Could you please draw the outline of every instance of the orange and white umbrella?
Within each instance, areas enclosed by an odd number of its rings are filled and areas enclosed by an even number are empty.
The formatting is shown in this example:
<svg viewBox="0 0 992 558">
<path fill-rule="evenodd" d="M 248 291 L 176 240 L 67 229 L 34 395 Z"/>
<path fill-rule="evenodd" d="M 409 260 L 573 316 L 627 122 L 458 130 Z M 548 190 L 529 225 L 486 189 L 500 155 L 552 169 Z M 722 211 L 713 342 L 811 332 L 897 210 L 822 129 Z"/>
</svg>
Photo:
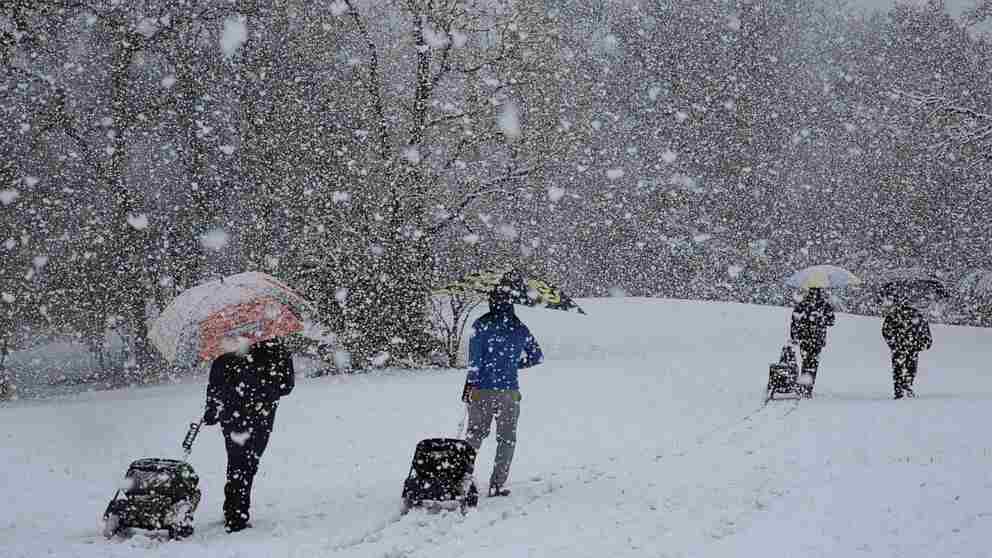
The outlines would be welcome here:
<svg viewBox="0 0 992 558">
<path fill-rule="evenodd" d="M 258 272 L 247 272 L 200 284 L 185 291 L 176 297 L 153 322 L 148 335 L 150 341 L 170 363 L 183 366 L 194 366 L 201 361 L 209 362 L 222 354 L 239 350 L 257 342 L 299 332 L 304 329 L 304 320 L 312 311 L 312 306 L 299 294 L 272 276 Z"/>
</svg>

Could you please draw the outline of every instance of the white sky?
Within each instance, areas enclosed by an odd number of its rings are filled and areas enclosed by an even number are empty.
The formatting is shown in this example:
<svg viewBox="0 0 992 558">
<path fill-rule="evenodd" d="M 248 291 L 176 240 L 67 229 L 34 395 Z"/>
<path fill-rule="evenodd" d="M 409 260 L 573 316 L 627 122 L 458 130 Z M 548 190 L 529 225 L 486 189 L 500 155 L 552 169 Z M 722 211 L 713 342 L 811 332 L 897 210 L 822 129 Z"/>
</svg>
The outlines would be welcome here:
<svg viewBox="0 0 992 558">
<path fill-rule="evenodd" d="M 871 9 L 884 9 L 892 6 L 896 4 L 896 0 L 854 0 L 850 5 Z M 945 4 L 952 13 L 957 14 L 967 8 L 975 6 L 975 0 L 945 0 Z M 923 4 L 926 0 L 912 0 L 913 2 Z M 907 0 L 903 0 L 904 4 Z"/>
<path fill-rule="evenodd" d="M 882 10 L 887 9 L 899 3 L 905 3 L 910 2 L 918 4 L 923 4 L 927 0 L 850 0 L 850 4 L 854 9 L 875 10 Z M 965 10 L 974 7 L 978 0 L 945 0 L 945 4 L 949 12 L 955 15 L 959 15 Z M 992 22 L 986 22 L 981 25 L 972 28 L 972 32 L 985 33 L 992 33 Z"/>
</svg>

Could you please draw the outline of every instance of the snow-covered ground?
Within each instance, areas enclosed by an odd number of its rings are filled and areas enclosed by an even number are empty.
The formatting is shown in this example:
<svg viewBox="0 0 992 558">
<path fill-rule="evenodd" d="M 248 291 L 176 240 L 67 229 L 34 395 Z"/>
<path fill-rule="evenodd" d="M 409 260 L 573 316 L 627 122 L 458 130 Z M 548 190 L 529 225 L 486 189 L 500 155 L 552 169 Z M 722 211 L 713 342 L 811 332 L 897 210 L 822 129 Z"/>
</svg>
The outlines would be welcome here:
<svg viewBox="0 0 992 558">
<path fill-rule="evenodd" d="M 6 558 L 139 556 L 200 557 L 710 557 L 968 557 L 991 556 L 992 530 L 992 376 L 989 363 L 992 330 L 934 325 L 934 348 L 922 355 L 915 400 L 892 401 L 888 356 L 877 319 L 840 315 L 829 335 L 814 401 L 761 403 L 769 362 L 776 360 L 787 330 L 788 309 L 731 304 L 622 298 L 581 301 L 589 316 L 546 310 L 518 310 L 544 346 L 548 362 L 523 374 L 523 406 L 509 498 L 485 499 L 466 516 L 455 513 L 398 515 L 399 495 L 417 440 L 455 433 L 462 411 L 460 397 L 464 374 L 459 371 L 386 372 L 299 380 L 295 393 L 283 401 L 254 491 L 252 530 L 224 535 L 221 523 L 225 457 L 220 432 L 205 428 L 191 456 L 204 492 L 192 539 L 167 543 L 142 532 L 127 540 L 106 541 L 98 533 L 100 515 L 131 460 L 148 456 L 177 456 L 186 425 L 201 414 L 204 378 L 164 386 L 88 393 L 48 400 L 22 400 L 0 408 L 3 444 L 0 448 L 0 555 Z M 490 440 L 479 457 L 478 476 L 484 486 L 495 450 Z"/>
</svg>

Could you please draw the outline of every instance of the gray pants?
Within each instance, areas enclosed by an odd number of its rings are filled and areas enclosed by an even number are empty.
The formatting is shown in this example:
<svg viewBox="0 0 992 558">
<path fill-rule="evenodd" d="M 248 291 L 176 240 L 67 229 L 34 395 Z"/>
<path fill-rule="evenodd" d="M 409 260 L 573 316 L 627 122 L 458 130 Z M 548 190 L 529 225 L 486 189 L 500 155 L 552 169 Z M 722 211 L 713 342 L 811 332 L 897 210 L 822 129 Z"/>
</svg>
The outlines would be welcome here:
<svg viewBox="0 0 992 558">
<path fill-rule="evenodd" d="M 484 439 L 489 435 L 493 419 L 495 418 L 497 430 L 497 449 L 494 468 L 490 480 L 490 485 L 503 486 L 507 481 L 516 443 L 516 431 L 520 410 L 520 392 L 500 390 L 477 390 L 468 405 L 468 427 L 466 441 L 478 451 Z"/>
</svg>

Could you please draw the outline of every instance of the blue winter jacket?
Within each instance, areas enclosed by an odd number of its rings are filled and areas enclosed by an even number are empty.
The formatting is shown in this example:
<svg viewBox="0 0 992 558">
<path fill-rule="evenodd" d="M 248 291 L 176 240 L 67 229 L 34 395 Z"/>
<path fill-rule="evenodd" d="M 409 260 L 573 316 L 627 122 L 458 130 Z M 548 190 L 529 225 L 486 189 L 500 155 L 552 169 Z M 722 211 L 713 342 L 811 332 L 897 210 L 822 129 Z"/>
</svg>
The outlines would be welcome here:
<svg viewBox="0 0 992 558">
<path fill-rule="evenodd" d="M 519 390 L 518 370 L 538 364 L 543 361 L 543 352 L 529 330 L 511 310 L 491 311 L 477 319 L 473 325 L 474 332 L 469 341 L 469 369 L 466 382 L 472 384 L 478 389 L 505 390 Z"/>
</svg>

